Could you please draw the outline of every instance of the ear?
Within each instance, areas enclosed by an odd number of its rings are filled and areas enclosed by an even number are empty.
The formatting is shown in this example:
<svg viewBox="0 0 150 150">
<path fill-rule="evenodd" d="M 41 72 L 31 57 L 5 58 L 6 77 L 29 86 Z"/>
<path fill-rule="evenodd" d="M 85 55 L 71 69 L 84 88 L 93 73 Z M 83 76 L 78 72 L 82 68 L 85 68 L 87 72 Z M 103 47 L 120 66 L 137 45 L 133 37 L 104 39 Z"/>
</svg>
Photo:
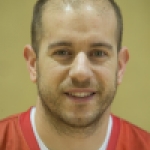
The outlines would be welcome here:
<svg viewBox="0 0 150 150">
<path fill-rule="evenodd" d="M 24 51 L 24 57 L 26 61 L 27 66 L 30 76 L 31 81 L 35 83 L 37 78 L 36 69 L 36 55 L 34 51 L 30 45 L 26 45 L 28 46 L 25 46 Z"/>
<path fill-rule="evenodd" d="M 117 83 L 118 85 L 121 84 L 123 78 L 124 72 L 125 74 L 126 65 L 129 59 L 129 53 L 127 48 L 123 47 L 118 54 L 118 68 Z"/>
</svg>

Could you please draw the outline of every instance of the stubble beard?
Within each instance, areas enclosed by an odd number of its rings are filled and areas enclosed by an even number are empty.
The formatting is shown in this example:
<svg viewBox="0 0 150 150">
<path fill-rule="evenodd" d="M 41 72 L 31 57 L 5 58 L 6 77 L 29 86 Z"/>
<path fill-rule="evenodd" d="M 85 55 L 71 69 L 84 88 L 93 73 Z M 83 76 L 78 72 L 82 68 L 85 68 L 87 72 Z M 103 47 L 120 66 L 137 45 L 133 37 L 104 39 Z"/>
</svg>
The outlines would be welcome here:
<svg viewBox="0 0 150 150">
<path fill-rule="evenodd" d="M 68 117 L 64 115 L 62 115 L 62 111 L 61 107 L 59 103 L 61 99 L 61 95 L 60 92 L 57 96 L 53 94 L 53 91 L 44 87 L 44 85 L 42 85 L 41 78 L 40 74 L 38 72 L 38 77 L 37 84 L 38 92 L 41 103 L 46 115 L 47 120 L 52 127 L 60 134 L 65 134 L 70 136 L 74 136 L 78 134 L 83 134 L 81 135 L 87 136 L 93 134 L 96 129 L 103 123 L 101 119 L 103 115 L 113 101 L 115 94 L 116 96 L 117 88 L 117 83 L 115 79 L 114 86 L 114 87 L 110 89 L 100 88 L 98 108 L 97 109 L 94 114 L 91 118 L 75 118 L 76 122 L 74 122 L 70 121 Z M 104 91 L 105 92 L 108 90 L 107 93 L 105 93 L 105 96 L 102 96 Z"/>
</svg>

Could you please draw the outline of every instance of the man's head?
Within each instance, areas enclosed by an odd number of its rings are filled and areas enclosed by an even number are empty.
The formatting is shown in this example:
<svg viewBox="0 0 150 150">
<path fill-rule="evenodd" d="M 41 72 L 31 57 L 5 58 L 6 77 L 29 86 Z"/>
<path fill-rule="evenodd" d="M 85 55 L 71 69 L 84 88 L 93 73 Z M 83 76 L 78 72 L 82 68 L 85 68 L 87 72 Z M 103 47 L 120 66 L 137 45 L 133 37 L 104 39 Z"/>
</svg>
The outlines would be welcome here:
<svg viewBox="0 0 150 150">
<path fill-rule="evenodd" d="M 38 40 L 33 42 L 33 49 L 28 46 L 25 49 L 24 53 L 30 73 L 31 80 L 37 83 L 39 98 L 38 102 L 40 102 L 40 110 L 47 110 L 47 118 L 51 119 L 57 120 L 57 124 L 64 132 L 63 124 L 67 125 L 67 130 L 70 127 L 79 129 L 95 125 L 102 117 L 102 116 L 110 111 L 110 106 L 114 98 L 117 88 L 117 84 L 121 83 L 128 57 L 127 49 L 123 48 L 117 53 L 120 30 L 118 32 L 118 24 L 116 14 L 110 2 L 105 0 L 85 0 L 87 1 L 79 0 L 52 0 L 50 1 L 46 1 L 42 8 L 42 17 L 39 16 L 39 26 L 34 27 L 36 38 Z M 38 57 L 36 56 L 35 51 L 37 51 Z"/>
<path fill-rule="evenodd" d="M 69 5 L 73 7 L 71 8 L 78 9 L 81 3 L 85 3 L 85 0 L 64 0 L 60 1 L 56 0 L 57 1 L 51 0 L 38 0 L 34 7 L 33 16 L 32 24 L 31 28 L 31 32 L 32 46 L 37 55 L 38 55 L 39 47 L 41 41 L 43 36 L 43 33 L 42 18 L 44 10 L 47 8 L 47 4 L 48 2 L 52 10 L 60 8 L 61 9 L 63 8 L 59 7 L 60 4 L 63 7 L 62 5 Z M 123 21 L 122 16 L 120 10 L 120 9 L 117 4 L 116 4 L 114 0 L 106 0 L 111 6 L 115 13 L 116 17 L 117 25 L 116 30 L 117 50 L 119 51 L 121 47 L 122 42 L 123 26 Z M 90 1 L 94 4 L 92 5 L 97 5 L 98 2 L 102 2 L 105 0 L 88 0 Z M 100 9 L 100 5 L 99 4 L 96 8 L 96 9 Z M 76 4 L 79 3 L 78 5 Z M 52 8 L 53 6 L 54 8 Z"/>
</svg>

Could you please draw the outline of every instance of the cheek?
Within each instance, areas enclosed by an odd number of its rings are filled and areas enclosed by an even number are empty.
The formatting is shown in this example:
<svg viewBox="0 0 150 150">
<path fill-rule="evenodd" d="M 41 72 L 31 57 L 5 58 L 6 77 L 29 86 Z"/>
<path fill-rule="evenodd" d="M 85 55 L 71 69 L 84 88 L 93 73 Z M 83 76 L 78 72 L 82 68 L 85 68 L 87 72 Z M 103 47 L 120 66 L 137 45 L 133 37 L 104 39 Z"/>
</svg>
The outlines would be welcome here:
<svg viewBox="0 0 150 150">
<path fill-rule="evenodd" d="M 103 85 L 105 88 L 110 87 L 114 87 L 116 83 L 116 76 L 117 70 L 117 66 L 110 65 L 109 67 L 107 66 L 102 66 L 97 69 L 96 69 L 95 73 L 96 77 L 100 84 L 104 84 Z"/>
<path fill-rule="evenodd" d="M 57 88 L 65 78 L 67 73 L 66 74 L 67 70 L 67 69 L 63 67 L 63 66 L 56 62 L 52 60 L 48 60 L 46 63 L 46 61 L 42 63 L 39 67 L 40 67 L 40 77 L 43 83 L 44 83 L 52 87 L 56 86 Z"/>
</svg>

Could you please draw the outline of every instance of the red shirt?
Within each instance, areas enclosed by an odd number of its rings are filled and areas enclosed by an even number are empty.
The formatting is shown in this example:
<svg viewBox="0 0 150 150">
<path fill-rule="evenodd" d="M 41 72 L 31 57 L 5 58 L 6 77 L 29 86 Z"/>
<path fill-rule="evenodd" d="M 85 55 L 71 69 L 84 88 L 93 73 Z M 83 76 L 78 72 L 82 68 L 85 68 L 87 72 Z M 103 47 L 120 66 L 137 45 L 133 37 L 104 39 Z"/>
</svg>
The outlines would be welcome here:
<svg viewBox="0 0 150 150">
<path fill-rule="evenodd" d="M 10 117 L 5 119 L 1 121 L 0 122 L 0 150 L 40 150 L 37 142 L 33 133 L 32 127 L 30 121 L 30 110 L 27 110 L 29 111 Z M 150 133 L 147 132 L 124 120 L 112 115 L 113 123 L 113 127 L 111 132 L 111 136 L 108 145 L 107 150 L 150 150 Z"/>
</svg>

